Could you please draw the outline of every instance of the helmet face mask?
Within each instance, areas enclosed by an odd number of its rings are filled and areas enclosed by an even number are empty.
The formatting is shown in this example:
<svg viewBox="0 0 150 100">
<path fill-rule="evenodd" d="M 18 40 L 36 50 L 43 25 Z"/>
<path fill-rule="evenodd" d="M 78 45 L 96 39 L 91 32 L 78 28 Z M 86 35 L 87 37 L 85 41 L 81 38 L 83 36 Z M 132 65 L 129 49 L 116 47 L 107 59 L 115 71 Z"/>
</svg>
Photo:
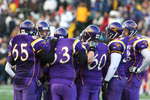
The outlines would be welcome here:
<svg viewBox="0 0 150 100">
<path fill-rule="evenodd" d="M 41 31 L 37 31 L 39 32 L 39 36 L 41 37 L 45 37 L 49 36 L 50 32 L 49 34 L 49 30 L 39 30 Z"/>
<path fill-rule="evenodd" d="M 80 36 L 80 40 L 83 42 L 96 41 L 99 39 L 101 33 L 99 27 L 98 27 L 95 25 L 90 25 L 84 30 L 83 31 Z"/>
<path fill-rule="evenodd" d="M 91 34 L 93 33 L 88 32 L 84 32 L 82 33 L 83 35 L 81 36 L 81 40 L 84 42 L 92 40 L 91 39 Z"/>
<path fill-rule="evenodd" d="M 134 36 L 137 32 L 137 23 L 136 25 L 135 21 L 131 20 L 128 20 L 124 22 L 123 25 L 124 32 L 122 33 L 126 36 Z"/>
<path fill-rule="evenodd" d="M 112 40 L 116 38 L 117 38 L 122 35 L 122 30 L 123 32 L 122 25 L 121 24 L 117 22 L 114 22 L 109 25 L 108 26 L 106 29 L 107 33 L 106 31 L 106 36 L 108 40 Z"/>
</svg>

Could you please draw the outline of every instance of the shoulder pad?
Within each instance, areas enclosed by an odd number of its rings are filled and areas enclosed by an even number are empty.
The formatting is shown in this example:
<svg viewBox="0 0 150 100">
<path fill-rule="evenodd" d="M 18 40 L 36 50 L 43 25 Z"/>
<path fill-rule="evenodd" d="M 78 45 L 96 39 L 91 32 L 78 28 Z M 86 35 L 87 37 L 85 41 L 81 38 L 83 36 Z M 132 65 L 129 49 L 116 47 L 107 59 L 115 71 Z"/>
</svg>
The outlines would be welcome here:
<svg viewBox="0 0 150 100">
<path fill-rule="evenodd" d="M 136 40 L 133 44 L 133 49 L 137 51 L 139 51 L 143 49 L 148 48 L 148 41 L 145 39 L 140 39 Z"/>
<path fill-rule="evenodd" d="M 119 40 L 115 40 L 111 41 L 108 45 L 110 52 L 123 53 L 126 47 L 124 43 L 125 42 L 123 42 Z"/>
</svg>

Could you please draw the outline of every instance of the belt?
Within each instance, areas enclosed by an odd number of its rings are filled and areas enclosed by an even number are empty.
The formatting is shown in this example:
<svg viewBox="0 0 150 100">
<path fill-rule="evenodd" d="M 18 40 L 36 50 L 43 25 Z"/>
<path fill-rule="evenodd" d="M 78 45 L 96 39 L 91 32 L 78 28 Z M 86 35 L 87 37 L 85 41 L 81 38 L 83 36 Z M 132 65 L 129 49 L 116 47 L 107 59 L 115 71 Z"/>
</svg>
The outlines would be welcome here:
<svg viewBox="0 0 150 100">
<path fill-rule="evenodd" d="M 115 75 L 112 77 L 117 78 L 121 76 Z"/>
<path fill-rule="evenodd" d="M 113 78 L 121 78 L 119 79 L 123 78 L 128 79 L 128 78 L 124 76 L 114 75 Z"/>
</svg>

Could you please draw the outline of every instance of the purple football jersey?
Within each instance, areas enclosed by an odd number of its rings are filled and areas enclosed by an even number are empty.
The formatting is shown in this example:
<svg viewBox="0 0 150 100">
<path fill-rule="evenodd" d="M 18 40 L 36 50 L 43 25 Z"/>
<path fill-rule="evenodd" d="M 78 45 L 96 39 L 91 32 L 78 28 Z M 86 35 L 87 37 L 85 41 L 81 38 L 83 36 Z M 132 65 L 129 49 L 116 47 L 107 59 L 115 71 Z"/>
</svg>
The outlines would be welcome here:
<svg viewBox="0 0 150 100">
<path fill-rule="evenodd" d="M 56 46 L 55 54 L 55 58 L 53 62 L 52 63 L 52 67 L 50 69 L 49 73 L 50 79 L 50 83 L 70 83 L 74 82 L 75 78 L 76 78 L 76 74 L 75 67 L 73 63 L 74 61 L 74 57 L 73 57 L 75 53 L 80 52 L 84 49 L 82 45 L 79 41 L 79 40 L 72 39 L 68 39 L 62 38 L 64 39 L 59 39 Z"/>
<path fill-rule="evenodd" d="M 127 46 L 128 50 L 127 48 L 128 52 L 128 58 L 130 59 L 128 65 L 127 64 L 128 68 L 132 66 L 140 67 L 142 63 L 143 59 L 143 56 L 142 56 L 140 51 L 143 49 L 148 48 L 148 41 L 147 40 L 142 38 L 143 37 L 135 36 L 137 37 L 130 38 L 129 42 L 128 43 L 128 48 Z M 137 76 L 141 78 L 143 77 L 144 73 L 144 72 L 141 73 L 137 75 Z M 127 74 L 129 77 L 131 73 L 128 72 Z"/>
<path fill-rule="evenodd" d="M 107 61 L 107 57 L 108 49 L 107 45 L 106 45 L 103 43 L 99 43 L 96 47 L 96 49 L 94 53 L 95 60 L 94 60 L 92 64 L 88 65 L 88 67 L 82 67 L 84 68 L 82 73 L 83 77 L 84 84 L 89 84 L 95 86 L 100 86 L 102 82 L 103 79 L 102 74 L 102 69 L 105 65 Z M 88 47 L 87 45 L 86 47 Z"/>
<path fill-rule="evenodd" d="M 27 35 L 23 34 L 20 34 L 16 36 L 10 41 L 9 48 L 9 52 L 8 59 L 7 59 L 10 64 L 15 65 L 16 65 L 15 75 L 14 80 L 14 85 L 16 89 L 23 89 L 31 84 L 32 80 L 39 77 L 40 64 L 38 63 L 38 59 L 35 58 L 35 54 L 31 45 L 31 42 L 35 41 L 34 40 L 32 36 Z"/>
<path fill-rule="evenodd" d="M 126 90 L 125 88 L 124 90 L 122 98 L 123 96 L 123 100 L 139 100 L 139 95 L 140 97 L 139 93 L 140 87 L 142 83 L 142 78 L 144 77 L 145 73 L 146 72 L 138 73 L 139 74 L 131 73 L 129 71 L 129 67 L 135 66 L 136 67 L 140 67 L 142 63 L 143 59 L 142 55 L 141 54 L 141 50 L 147 48 L 148 46 L 147 40 L 145 40 L 142 36 L 138 35 L 137 35 L 133 37 L 126 37 L 128 38 L 128 42 L 126 52 L 126 59 L 124 59 L 124 61 L 126 64 L 126 74 L 128 78 L 128 82 L 126 86 Z"/>
</svg>

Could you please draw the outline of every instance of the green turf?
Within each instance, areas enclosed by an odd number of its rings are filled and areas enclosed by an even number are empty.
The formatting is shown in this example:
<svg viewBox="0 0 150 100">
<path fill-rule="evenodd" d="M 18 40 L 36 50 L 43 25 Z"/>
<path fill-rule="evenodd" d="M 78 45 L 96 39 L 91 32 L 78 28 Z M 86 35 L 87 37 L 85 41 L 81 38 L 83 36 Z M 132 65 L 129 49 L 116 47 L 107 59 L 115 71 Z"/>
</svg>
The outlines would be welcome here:
<svg viewBox="0 0 150 100">
<path fill-rule="evenodd" d="M 10 85 L 0 85 L 0 100 L 13 100 L 13 93 L 12 86 Z M 150 100 L 150 96 L 142 95 L 140 99 L 141 100 Z"/>
<path fill-rule="evenodd" d="M 10 85 L 0 85 L 0 100 L 13 100 L 13 93 L 12 86 Z"/>
</svg>

